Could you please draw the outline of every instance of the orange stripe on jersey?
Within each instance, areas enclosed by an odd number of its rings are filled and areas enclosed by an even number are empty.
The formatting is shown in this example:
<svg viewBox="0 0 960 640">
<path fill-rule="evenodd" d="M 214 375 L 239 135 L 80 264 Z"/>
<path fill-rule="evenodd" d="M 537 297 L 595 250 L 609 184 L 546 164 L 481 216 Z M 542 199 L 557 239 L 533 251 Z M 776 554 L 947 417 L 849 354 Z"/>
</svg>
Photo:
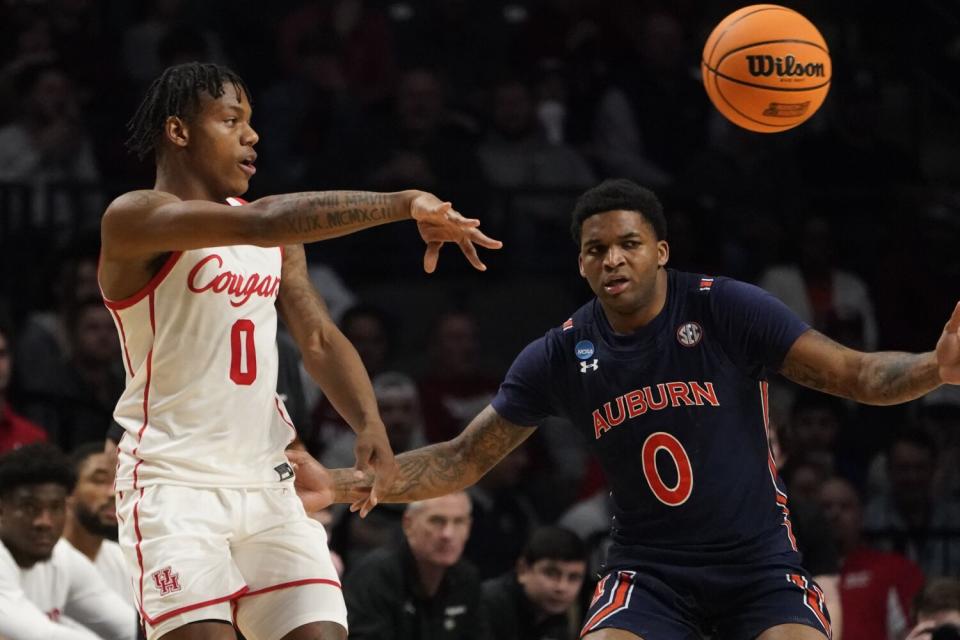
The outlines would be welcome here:
<svg viewBox="0 0 960 640">
<path fill-rule="evenodd" d="M 827 618 L 823 593 L 815 583 L 811 583 L 806 577 L 796 574 L 788 574 L 786 579 L 804 591 L 804 604 L 815 616 L 821 624 L 828 638 L 832 638 L 832 628 L 829 619 Z"/>
<path fill-rule="evenodd" d="M 585 624 L 580 636 L 581 638 L 591 630 L 591 628 L 616 611 L 624 607 L 627 602 L 629 593 L 632 586 L 632 572 L 619 572 L 617 576 L 617 581 L 614 586 L 613 596 L 610 602 L 594 614 Z"/>
</svg>

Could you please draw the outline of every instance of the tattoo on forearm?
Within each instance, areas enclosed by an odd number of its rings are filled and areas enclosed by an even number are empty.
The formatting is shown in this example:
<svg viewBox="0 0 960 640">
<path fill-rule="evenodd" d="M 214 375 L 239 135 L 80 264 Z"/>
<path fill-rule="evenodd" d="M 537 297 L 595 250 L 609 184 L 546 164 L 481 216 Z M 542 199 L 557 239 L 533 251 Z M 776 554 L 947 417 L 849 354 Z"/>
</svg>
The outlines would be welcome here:
<svg viewBox="0 0 960 640">
<path fill-rule="evenodd" d="M 400 473 L 386 499 L 390 501 L 405 501 L 425 499 L 442 495 L 465 488 L 477 480 L 532 433 L 533 429 L 519 427 L 500 418 L 493 409 L 488 407 L 454 440 L 433 445 L 397 456 Z"/>
<path fill-rule="evenodd" d="M 323 192 L 298 193 L 270 197 L 270 204 L 277 212 L 277 219 L 284 230 L 303 240 L 319 239 L 328 235 L 332 236 L 352 230 L 392 222 L 406 217 L 407 212 L 398 198 L 386 193 L 336 191 Z"/>
<path fill-rule="evenodd" d="M 936 359 L 932 353 L 918 354 L 891 352 L 861 353 L 845 347 L 818 332 L 810 332 L 808 340 L 817 342 L 807 344 L 797 355 L 789 354 L 780 372 L 789 379 L 805 386 L 867 404 L 885 405 L 901 403 L 917 398 L 940 384 Z"/>
<path fill-rule="evenodd" d="M 880 352 L 867 355 L 860 376 L 861 388 L 866 400 L 874 404 L 896 404 L 914 399 L 939 386 L 940 381 L 937 363 L 932 353 L 920 354 L 897 352 Z"/>
</svg>

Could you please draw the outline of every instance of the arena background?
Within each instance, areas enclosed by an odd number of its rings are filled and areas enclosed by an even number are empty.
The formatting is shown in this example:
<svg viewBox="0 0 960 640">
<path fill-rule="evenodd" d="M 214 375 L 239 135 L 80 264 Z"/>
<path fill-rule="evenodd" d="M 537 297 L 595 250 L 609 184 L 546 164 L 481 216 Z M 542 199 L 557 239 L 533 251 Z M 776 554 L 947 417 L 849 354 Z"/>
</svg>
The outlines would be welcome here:
<svg viewBox="0 0 960 640">
<path fill-rule="evenodd" d="M 167 64 L 197 59 L 226 63 L 244 77 L 252 90 L 260 160 L 247 198 L 298 190 L 424 188 L 452 201 L 463 214 L 480 218 L 487 233 L 506 242 L 499 253 L 483 252 L 489 271 L 474 273 L 454 248 L 446 247 L 436 275 L 421 272 L 422 247 L 412 224 L 397 224 L 307 247 L 311 264 L 330 268 L 357 300 L 385 309 L 396 344 L 389 366 L 420 378 L 431 373 L 435 320 L 444 309 L 464 310 L 475 318 L 480 373 L 497 380 L 524 344 L 566 319 L 590 294 L 576 272 L 576 251 L 566 228 L 574 195 L 605 177 L 630 177 L 657 190 L 666 207 L 673 267 L 758 282 L 768 268 L 816 256 L 866 282 L 877 325 L 876 348 L 931 350 L 959 293 L 960 267 L 956 245 L 960 223 L 960 87 L 955 80 L 960 54 L 960 7 L 940 0 L 903 3 L 808 0 L 787 3 L 817 24 L 832 50 L 833 86 L 823 108 L 800 128 L 770 136 L 731 127 L 711 107 L 697 75 L 702 44 L 714 24 L 744 3 L 722 1 L 494 0 L 193 1 L 5 0 L 0 11 L 0 300 L 16 326 L 56 304 L 57 291 L 72 284 L 69 257 L 96 250 L 99 216 L 108 200 L 125 190 L 152 185 L 152 165 L 125 153 L 125 126 L 150 80 Z M 867 460 L 913 418 L 914 406 L 880 409 L 849 407 L 843 446 Z M 33 150 L 12 143 L 9 127 L 40 115 L 49 163 L 25 168 L 20 160 Z M 822 330 L 855 347 L 870 344 L 866 317 L 826 318 Z M 548 519 L 565 506 L 548 499 Z"/>
</svg>

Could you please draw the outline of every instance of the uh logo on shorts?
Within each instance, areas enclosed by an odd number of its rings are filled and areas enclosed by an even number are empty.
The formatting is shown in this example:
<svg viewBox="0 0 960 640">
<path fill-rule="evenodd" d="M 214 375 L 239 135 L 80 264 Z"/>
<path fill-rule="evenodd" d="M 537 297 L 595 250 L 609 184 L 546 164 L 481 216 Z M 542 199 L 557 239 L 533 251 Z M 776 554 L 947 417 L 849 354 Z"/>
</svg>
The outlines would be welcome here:
<svg viewBox="0 0 960 640">
<path fill-rule="evenodd" d="M 175 572 L 169 566 L 161 569 L 152 574 L 154 584 L 160 593 L 161 597 L 181 591 L 181 587 L 179 574 Z"/>
</svg>

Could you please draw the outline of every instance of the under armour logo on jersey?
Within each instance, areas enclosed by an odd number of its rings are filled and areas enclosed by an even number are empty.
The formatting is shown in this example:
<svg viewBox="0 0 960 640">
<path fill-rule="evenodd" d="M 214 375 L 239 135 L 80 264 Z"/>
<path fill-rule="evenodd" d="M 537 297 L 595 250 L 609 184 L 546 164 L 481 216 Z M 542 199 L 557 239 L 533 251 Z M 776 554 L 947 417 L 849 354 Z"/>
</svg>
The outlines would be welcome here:
<svg viewBox="0 0 960 640">
<path fill-rule="evenodd" d="M 177 592 L 181 591 L 181 587 L 178 573 L 173 572 L 172 568 L 168 566 L 152 574 L 153 582 L 160 593 L 161 597 Z"/>
<path fill-rule="evenodd" d="M 701 326 L 695 322 L 688 322 L 679 326 L 677 330 L 677 339 L 680 344 L 686 347 L 692 347 L 697 345 L 701 340 L 703 333 Z"/>
<path fill-rule="evenodd" d="M 598 359 L 595 358 L 591 361 L 582 361 L 579 363 L 580 367 L 580 372 L 584 374 L 588 371 L 595 371 L 599 369 Z"/>
</svg>

